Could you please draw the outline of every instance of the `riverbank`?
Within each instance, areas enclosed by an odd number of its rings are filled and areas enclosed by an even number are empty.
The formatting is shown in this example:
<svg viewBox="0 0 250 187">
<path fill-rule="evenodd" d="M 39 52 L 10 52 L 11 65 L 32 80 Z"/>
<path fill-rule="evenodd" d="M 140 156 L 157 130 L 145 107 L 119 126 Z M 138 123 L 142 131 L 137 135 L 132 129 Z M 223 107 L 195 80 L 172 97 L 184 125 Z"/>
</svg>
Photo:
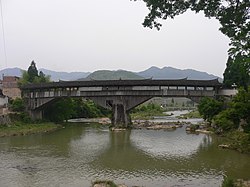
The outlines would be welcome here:
<svg viewBox="0 0 250 187">
<path fill-rule="evenodd" d="M 175 130 L 176 128 L 180 128 L 184 126 L 182 125 L 188 124 L 190 123 L 180 122 L 154 122 L 146 120 L 134 120 L 133 123 L 133 128 L 136 129 L 140 129 L 157 130 Z"/>
<path fill-rule="evenodd" d="M 92 186 L 90 187 L 129 187 L 124 184 L 115 184 L 113 181 L 109 180 L 98 180 L 94 182 L 92 182 Z M 131 186 L 134 187 L 140 187 L 138 186 Z"/>
<path fill-rule="evenodd" d="M 28 135 L 32 134 L 41 133 L 51 132 L 56 130 L 60 128 L 62 128 L 62 126 L 51 122 L 37 123 L 29 123 L 27 124 L 17 122 L 7 126 L 5 125 L 0 126 L 0 137 L 13 136 L 21 136 Z"/>
<path fill-rule="evenodd" d="M 224 139 L 221 145 L 219 145 L 219 147 L 228 149 L 235 150 L 241 153 L 250 154 L 250 137 L 249 133 L 245 133 L 237 130 L 235 131 L 231 131 L 226 133 L 222 135 L 219 136 L 222 136 Z"/>
</svg>

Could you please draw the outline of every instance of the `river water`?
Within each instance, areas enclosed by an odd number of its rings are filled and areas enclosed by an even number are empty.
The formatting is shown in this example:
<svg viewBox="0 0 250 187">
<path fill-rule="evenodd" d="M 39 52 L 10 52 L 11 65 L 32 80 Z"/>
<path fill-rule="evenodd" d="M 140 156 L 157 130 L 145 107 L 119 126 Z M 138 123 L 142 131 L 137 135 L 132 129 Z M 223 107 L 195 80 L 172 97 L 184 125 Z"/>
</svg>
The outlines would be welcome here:
<svg viewBox="0 0 250 187">
<path fill-rule="evenodd" d="M 92 123 L 76 123 L 65 126 L 65 128 L 48 134 L 43 134 L 15 137 L 6 137 L 0 139 L 0 186 L 3 187 L 15 186 L 26 187 L 32 186 L 43 187 L 57 186 L 90 187 L 92 181 L 99 179 L 108 179 L 113 180 L 117 183 L 124 183 L 129 186 L 134 185 L 148 187 L 169 187 L 186 186 L 190 187 L 199 186 L 209 187 L 214 186 L 220 186 L 224 175 L 235 178 L 250 179 L 250 156 L 238 153 L 234 151 L 221 149 L 217 147 L 221 139 L 203 134 L 187 134 L 184 127 L 174 131 L 152 130 L 135 130 L 123 132 L 111 132 L 105 127 Z"/>
</svg>

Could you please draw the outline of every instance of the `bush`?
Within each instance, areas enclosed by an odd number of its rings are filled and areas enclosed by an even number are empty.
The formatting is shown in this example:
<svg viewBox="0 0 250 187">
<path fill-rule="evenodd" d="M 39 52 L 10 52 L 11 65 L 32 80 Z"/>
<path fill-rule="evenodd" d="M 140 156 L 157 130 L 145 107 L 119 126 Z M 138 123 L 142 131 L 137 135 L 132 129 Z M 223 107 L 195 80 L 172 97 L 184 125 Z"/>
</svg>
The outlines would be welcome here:
<svg viewBox="0 0 250 187">
<path fill-rule="evenodd" d="M 222 186 L 220 187 L 236 187 L 235 183 L 234 185 L 234 180 L 230 178 L 226 177 L 224 177 L 222 184 Z"/>
<path fill-rule="evenodd" d="M 10 116 L 11 120 L 15 122 L 28 123 L 32 122 L 31 118 L 29 117 L 28 113 L 24 112 L 20 112 L 22 113 L 14 114 L 10 114 Z"/>
<path fill-rule="evenodd" d="M 221 112 L 223 107 L 223 103 L 214 99 L 208 97 L 204 97 L 204 99 L 203 97 L 200 103 L 199 102 L 198 109 L 199 113 L 203 116 L 204 120 L 206 120 L 211 123 L 212 120 L 214 116 L 215 116 Z"/>
<path fill-rule="evenodd" d="M 225 110 L 221 112 L 217 115 L 214 117 L 214 121 L 216 128 L 217 133 L 219 133 L 226 132 L 231 130 L 236 129 L 238 128 L 238 124 L 234 123 L 232 118 L 233 114 L 232 116 L 232 110 L 230 109 L 226 109 L 228 110 Z"/>
<path fill-rule="evenodd" d="M 233 131 L 228 133 L 226 134 L 228 135 L 226 135 L 230 141 L 230 144 L 231 148 L 243 153 L 250 153 L 250 134 L 248 133 L 246 133 L 238 131 Z"/>
<path fill-rule="evenodd" d="M 14 99 L 16 100 L 11 100 L 10 103 L 10 109 L 15 112 L 23 112 L 25 109 L 25 105 L 23 99 L 19 98 Z"/>
</svg>

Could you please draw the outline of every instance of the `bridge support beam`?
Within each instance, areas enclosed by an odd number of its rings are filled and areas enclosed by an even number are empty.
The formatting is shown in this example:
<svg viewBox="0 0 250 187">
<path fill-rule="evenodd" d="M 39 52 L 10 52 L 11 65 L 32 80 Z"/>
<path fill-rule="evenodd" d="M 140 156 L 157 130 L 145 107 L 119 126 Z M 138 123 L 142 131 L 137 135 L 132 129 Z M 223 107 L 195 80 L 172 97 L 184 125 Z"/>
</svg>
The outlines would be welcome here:
<svg viewBox="0 0 250 187">
<path fill-rule="evenodd" d="M 104 97 L 87 97 L 92 100 L 97 104 L 105 108 L 112 110 L 112 119 L 111 117 L 112 126 L 116 128 L 129 128 L 131 125 L 132 124 L 131 119 L 129 113 L 130 110 L 153 97 L 150 96 L 108 96 Z"/>
<path fill-rule="evenodd" d="M 129 128 L 129 127 L 131 124 L 132 123 L 130 118 L 129 113 L 126 109 L 125 105 L 121 103 L 116 103 L 118 104 L 113 104 L 112 109 L 112 117 L 111 121 L 113 126 L 117 128 Z"/>
<path fill-rule="evenodd" d="M 41 110 L 29 110 L 28 112 L 30 117 L 31 117 L 32 120 L 38 120 L 43 118 L 43 111 Z"/>
</svg>

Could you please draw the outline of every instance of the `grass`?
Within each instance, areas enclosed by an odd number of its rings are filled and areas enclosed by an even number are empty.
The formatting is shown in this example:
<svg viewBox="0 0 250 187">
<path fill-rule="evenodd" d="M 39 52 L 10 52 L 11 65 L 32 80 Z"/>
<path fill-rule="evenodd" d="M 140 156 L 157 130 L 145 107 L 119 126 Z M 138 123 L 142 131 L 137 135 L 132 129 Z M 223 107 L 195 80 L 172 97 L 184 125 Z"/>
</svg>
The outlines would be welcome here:
<svg viewBox="0 0 250 187">
<path fill-rule="evenodd" d="M 198 118 L 202 118 L 202 117 L 199 112 L 200 111 L 195 110 L 193 111 L 192 111 L 186 114 L 181 115 L 179 118 L 179 119 L 183 119 Z"/>
<path fill-rule="evenodd" d="M 234 185 L 234 180 L 230 178 L 226 177 L 224 177 L 221 187 L 236 187 L 235 183 Z"/>
<path fill-rule="evenodd" d="M 131 114 L 131 118 L 134 120 L 138 120 L 138 119 L 142 120 L 146 120 L 153 119 L 154 116 L 165 116 L 167 115 L 160 111 L 138 111 L 140 112 L 133 113 Z"/>
<path fill-rule="evenodd" d="M 0 126 L 0 137 L 11 136 L 29 135 L 30 134 L 41 133 L 53 131 L 59 128 L 60 126 L 50 122 L 40 123 L 31 123 L 27 124 L 19 122 L 15 122 L 9 126 Z"/>
<path fill-rule="evenodd" d="M 225 134 L 226 140 L 226 144 L 229 144 L 231 149 L 237 150 L 238 151 L 242 153 L 246 153 L 250 154 L 250 134 L 248 133 L 246 133 L 235 130 L 236 131 L 232 131 Z"/>
</svg>

